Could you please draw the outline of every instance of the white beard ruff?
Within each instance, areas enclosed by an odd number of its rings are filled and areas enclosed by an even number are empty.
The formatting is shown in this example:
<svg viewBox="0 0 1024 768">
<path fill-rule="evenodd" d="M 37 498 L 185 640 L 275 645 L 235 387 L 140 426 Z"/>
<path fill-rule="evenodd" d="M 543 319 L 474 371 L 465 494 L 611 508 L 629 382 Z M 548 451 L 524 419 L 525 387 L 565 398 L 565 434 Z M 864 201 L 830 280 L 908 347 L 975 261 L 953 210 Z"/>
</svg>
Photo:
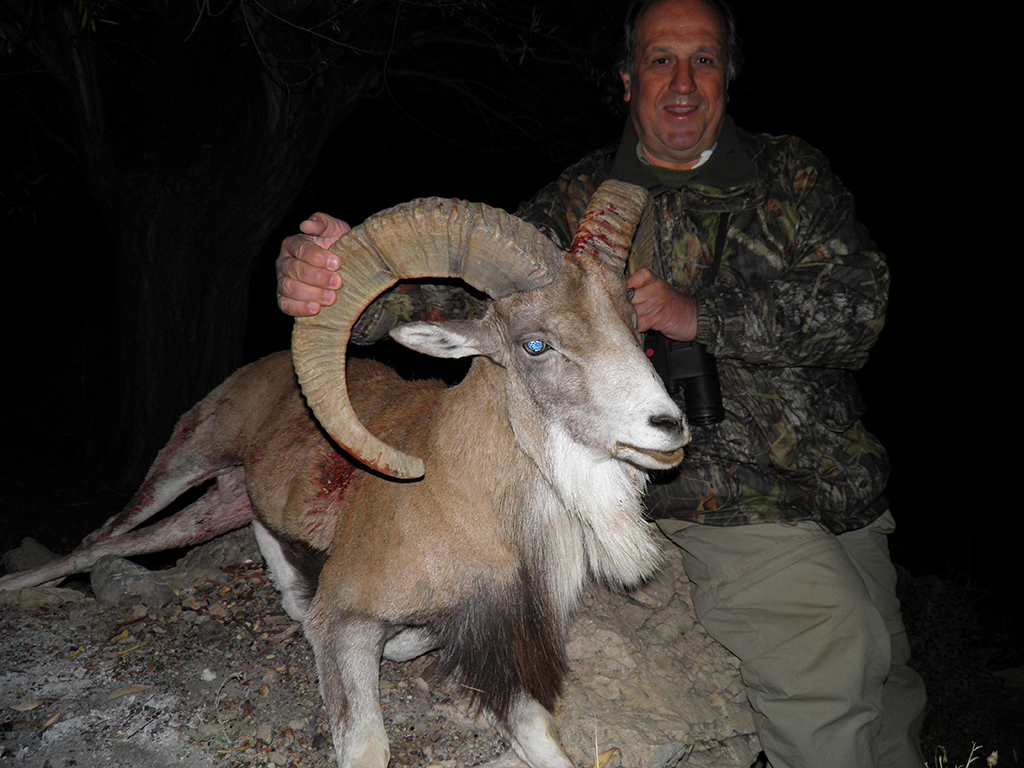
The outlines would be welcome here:
<svg viewBox="0 0 1024 768">
<path fill-rule="evenodd" d="M 647 483 L 646 472 L 622 461 L 598 454 L 579 445 L 560 428 L 549 433 L 546 448 L 547 477 L 567 510 L 581 523 L 585 553 L 593 577 L 615 587 L 629 588 L 639 584 L 653 575 L 660 565 L 661 551 L 656 539 L 654 526 L 643 518 L 642 495 Z"/>
</svg>

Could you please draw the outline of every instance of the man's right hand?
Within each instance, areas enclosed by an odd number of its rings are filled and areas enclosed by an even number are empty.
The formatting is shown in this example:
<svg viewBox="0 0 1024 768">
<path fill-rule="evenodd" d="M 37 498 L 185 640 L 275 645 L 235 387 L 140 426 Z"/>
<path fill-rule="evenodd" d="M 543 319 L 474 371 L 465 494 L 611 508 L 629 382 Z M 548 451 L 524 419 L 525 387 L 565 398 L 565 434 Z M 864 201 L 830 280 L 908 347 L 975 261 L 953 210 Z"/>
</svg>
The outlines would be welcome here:
<svg viewBox="0 0 1024 768">
<path fill-rule="evenodd" d="M 659 331 L 668 338 L 678 341 L 693 341 L 697 331 L 696 301 L 687 293 L 676 288 L 657 276 L 648 269 L 644 268 L 639 270 L 627 279 L 626 286 L 632 291 L 631 300 L 637 315 L 637 331 L 644 332 L 651 330 Z"/>
<path fill-rule="evenodd" d="M 339 257 L 327 249 L 351 228 L 344 222 L 322 213 L 316 213 L 300 225 L 301 234 L 294 235 L 284 240 L 276 263 L 277 275 L 277 304 L 285 314 L 296 317 L 317 315 L 322 306 L 330 306 L 336 299 L 336 293 L 343 283 L 337 272 L 340 266 Z"/>
</svg>

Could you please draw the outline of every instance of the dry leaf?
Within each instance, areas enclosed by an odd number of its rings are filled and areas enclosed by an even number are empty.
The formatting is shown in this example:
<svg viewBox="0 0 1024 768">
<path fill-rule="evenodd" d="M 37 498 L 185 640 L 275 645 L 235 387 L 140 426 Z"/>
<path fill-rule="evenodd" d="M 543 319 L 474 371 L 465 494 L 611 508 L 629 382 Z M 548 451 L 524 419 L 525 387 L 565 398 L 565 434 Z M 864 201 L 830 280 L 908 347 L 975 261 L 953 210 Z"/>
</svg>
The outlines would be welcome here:
<svg viewBox="0 0 1024 768">
<path fill-rule="evenodd" d="M 26 699 L 18 704 L 10 706 L 10 709 L 20 712 L 26 712 L 36 708 L 42 704 L 41 701 L 29 699 Z"/>
<path fill-rule="evenodd" d="M 125 627 L 118 635 L 112 637 L 108 640 L 108 644 L 114 644 L 119 642 L 123 640 L 129 636 L 129 630 Z"/>
<path fill-rule="evenodd" d="M 241 751 L 246 749 L 250 747 L 250 742 L 246 739 L 240 745 L 233 748 L 214 750 L 219 754 L 229 754 Z"/>
<path fill-rule="evenodd" d="M 143 685 L 137 684 L 123 687 L 110 694 L 107 698 L 108 701 L 124 696 L 143 692 L 154 687 L 153 685 Z"/>
</svg>

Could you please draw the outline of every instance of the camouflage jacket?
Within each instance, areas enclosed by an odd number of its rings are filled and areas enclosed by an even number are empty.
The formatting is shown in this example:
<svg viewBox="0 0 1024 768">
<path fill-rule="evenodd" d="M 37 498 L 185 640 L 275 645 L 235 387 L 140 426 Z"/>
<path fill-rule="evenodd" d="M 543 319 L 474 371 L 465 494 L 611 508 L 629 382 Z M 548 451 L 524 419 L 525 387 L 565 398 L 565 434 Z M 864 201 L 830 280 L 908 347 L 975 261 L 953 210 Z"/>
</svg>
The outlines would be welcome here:
<svg viewBox="0 0 1024 768">
<path fill-rule="evenodd" d="M 565 246 L 591 194 L 604 179 L 613 176 L 651 189 L 656 225 L 651 269 L 670 282 L 693 293 L 698 303 L 698 337 L 717 360 L 727 415 L 723 424 L 696 428 L 680 471 L 653 484 L 647 499 L 651 515 L 721 525 L 814 520 L 835 533 L 864 526 L 884 512 L 888 462 L 885 450 L 860 422 L 863 405 L 851 372 L 862 366 L 883 325 L 890 279 L 885 260 L 854 216 L 853 198 L 831 172 L 826 157 L 797 138 L 746 134 L 727 120 L 717 148 L 707 163 L 692 172 L 660 172 L 638 159 L 636 132 L 628 125 L 619 147 L 594 153 L 567 170 L 518 212 Z M 715 268 L 719 229 L 727 227 Z"/>
<path fill-rule="evenodd" d="M 728 121 L 711 160 L 695 171 L 663 175 L 638 159 L 636 134 L 628 124 L 620 145 L 589 154 L 521 207 L 517 214 L 540 228 L 565 248 L 586 205 L 598 185 L 609 176 L 645 186 L 652 191 L 656 228 L 651 268 L 672 283 L 693 293 L 698 301 L 698 338 L 717 359 L 727 414 L 723 424 L 692 428 L 694 435 L 680 470 L 655 480 L 647 497 L 651 516 L 723 525 L 812 520 L 837 533 L 866 525 L 886 510 L 882 492 L 888 476 L 888 461 L 882 445 L 861 425 L 862 403 L 851 372 L 863 365 L 884 321 L 889 271 L 864 228 L 854 218 L 853 199 L 831 172 L 826 157 L 796 138 L 747 134 Z M 382 337 L 397 322 L 422 317 L 454 317 L 480 313 L 481 301 L 450 286 L 399 286 L 369 307 L 352 336 L 365 343 Z M 726 228 L 719 264 L 713 266 L 722 226 Z"/>
</svg>

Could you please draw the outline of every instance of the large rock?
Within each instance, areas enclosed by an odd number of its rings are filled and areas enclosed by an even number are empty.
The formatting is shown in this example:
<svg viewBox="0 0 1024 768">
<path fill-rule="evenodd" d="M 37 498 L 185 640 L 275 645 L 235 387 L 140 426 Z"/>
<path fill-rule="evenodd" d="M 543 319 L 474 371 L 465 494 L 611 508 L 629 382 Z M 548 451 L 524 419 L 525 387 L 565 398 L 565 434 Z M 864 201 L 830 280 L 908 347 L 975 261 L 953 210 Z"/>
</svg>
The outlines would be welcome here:
<svg viewBox="0 0 1024 768">
<path fill-rule="evenodd" d="M 595 752 L 618 748 L 623 766 L 642 768 L 748 768 L 759 750 L 736 659 L 705 633 L 696 621 L 679 552 L 668 549 L 664 568 L 652 582 L 627 596 L 594 586 L 586 593 L 568 643 L 570 673 L 564 697 L 564 709 L 556 717 L 563 743 L 577 763 L 593 764 Z"/>
<path fill-rule="evenodd" d="M 4 573 L 14 573 L 38 567 L 58 558 L 58 556 L 31 537 L 25 537 L 19 546 L 0 555 L 0 569 Z"/>
</svg>

